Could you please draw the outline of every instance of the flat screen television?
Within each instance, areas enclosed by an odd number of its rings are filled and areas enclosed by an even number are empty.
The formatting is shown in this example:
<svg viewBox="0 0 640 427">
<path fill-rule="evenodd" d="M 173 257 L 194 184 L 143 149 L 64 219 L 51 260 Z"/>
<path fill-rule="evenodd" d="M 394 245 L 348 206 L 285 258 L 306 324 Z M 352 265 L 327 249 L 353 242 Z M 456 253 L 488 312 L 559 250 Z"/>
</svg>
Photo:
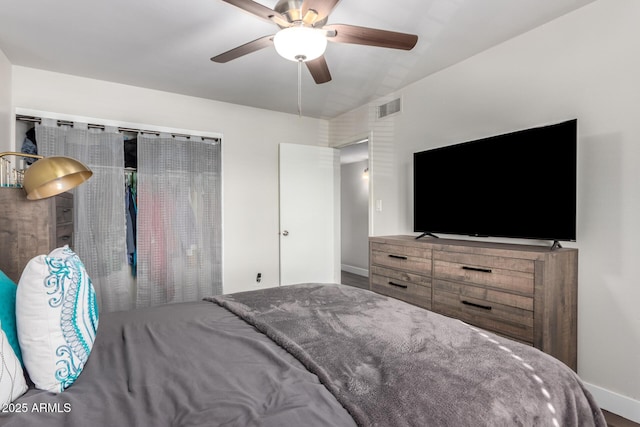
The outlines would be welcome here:
<svg viewBox="0 0 640 427">
<path fill-rule="evenodd" d="M 441 233 L 458 235 L 503 237 L 560 241 L 576 241 L 576 191 L 577 119 L 560 123 L 529 129 L 414 153 L 414 231 L 429 234 Z"/>
</svg>

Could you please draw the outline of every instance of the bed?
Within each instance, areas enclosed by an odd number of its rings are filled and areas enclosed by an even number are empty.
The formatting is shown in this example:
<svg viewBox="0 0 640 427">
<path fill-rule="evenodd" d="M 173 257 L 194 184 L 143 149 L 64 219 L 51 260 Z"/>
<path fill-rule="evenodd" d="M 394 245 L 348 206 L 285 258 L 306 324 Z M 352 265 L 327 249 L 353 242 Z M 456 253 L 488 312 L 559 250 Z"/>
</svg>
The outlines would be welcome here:
<svg viewBox="0 0 640 427">
<path fill-rule="evenodd" d="M 71 387 L 60 393 L 32 389 L 1 411 L 1 426 L 449 426 L 606 426 L 603 415 L 577 375 L 564 364 L 536 349 L 412 305 L 365 290 L 337 284 L 303 284 L 216 296 L 200 302 L 172 304 L 127 312 L 102 314 L 94 345 L 83 371 Z"/>
</svg>

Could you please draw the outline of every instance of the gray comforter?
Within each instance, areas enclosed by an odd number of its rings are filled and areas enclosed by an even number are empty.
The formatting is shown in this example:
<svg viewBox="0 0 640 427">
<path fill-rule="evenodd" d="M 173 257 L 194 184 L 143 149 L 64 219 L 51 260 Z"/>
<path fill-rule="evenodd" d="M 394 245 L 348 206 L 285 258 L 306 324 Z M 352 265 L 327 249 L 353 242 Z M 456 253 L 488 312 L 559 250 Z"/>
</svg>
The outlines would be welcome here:
<svg viewBox="0 0 640 427">
<path fill-rule="evenodd" d="M 198 302 L 168 305 L 147 309 L 102 315 L 94 347 L 85 368 L 76 382 L 61 394 L 31 390 L 0 414 L 0 426 L 23 427 L 68 427 L 135 426 L 139 427 L 190 426 L 267 426 L 274 427 L 297 426 L 355 426 L 353 419 L 324 386 L 293 357 L 263 334 L 227 310 L 209 302 Z"/>
<path fill-rule="evenodd" d="M 367 291 L 340 285 L 305 284 L 215 297 L 211 299 L 246 320 L 298 358 L 310 371 L 315 373 L 361 426 L 606 426 L 603 416 L 589 393 L 572 370 L 557 360 L 535 349 L 472 327 L 462 322 Z"/>
<path fill-rule="evenodd" d="M 72 386 L 61 394 L 31 390 L 0 414 L 0 426 L 22 427 L 35 426 L 264 426 L 293 427 L 374 425 L 387 427 L 396 426 L 606 426 L 600 412 L 575 374 L 560 362 L 532 348 L 474 329 L 463 323 L 371 292 L 339 285 L 308 284 L 241 293 L 213 298 L 218 304 L 208 302 L 184 303 L 103 315 L 92 352 L 82 374 Z"/>
</svg>

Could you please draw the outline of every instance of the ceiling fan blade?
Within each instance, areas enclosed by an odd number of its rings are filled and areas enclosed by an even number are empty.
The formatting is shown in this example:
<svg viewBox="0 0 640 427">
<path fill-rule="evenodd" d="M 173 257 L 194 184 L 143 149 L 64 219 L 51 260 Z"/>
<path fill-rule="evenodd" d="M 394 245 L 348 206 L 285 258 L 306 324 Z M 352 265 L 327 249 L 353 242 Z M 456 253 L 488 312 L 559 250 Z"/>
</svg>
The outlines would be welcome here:
<svg viewBox="0 0 640 427">
<path fill-rule="evenodd" d="M 325 19 L 329 15 L 339 2 L 341 0 L 304 0 L 301 6 L 301 15 L 306 24 L 312 25 L 316 22 Z M 310 15 L 308 15 L 309 10 L 315 11 L 316 17 L 315 15 L 311 22 L 307 22 L 308 18 L 306 19 L 304 18 Z"/>
<path fill-rule="evenodd" d="M 312 76 L 317 84 L 320 84 L 328 82 L 332 79 L 324 56 L 322 56 L 310 61 L 306 61 L 305 63 Z"/>
<path fill-rule="evenodd" d="M 265 20 L 272 22 L 281 23 L 288 23 L 287 19 L 282 15 L 274 10 L 255 2 L 251 0 L 223 0 L 223 1 L 246 11 Z"/>
<path fill-rule="evenodd" d="M 338 24 L 326 25 L 321 28 L 324 30 L 331 31 L 335 31 L 335 36 L 326 38 L 330 41 L 344 43 L 365 45 L 383 47 L 396 49 L 411 50 L 416 44 L 418 40 L 418 35 L 409 34 L 358 26 Z"/>
<path fill-rule="evenodd" d="M 218 55 L 211 58 L 211 61 L 219 63 L 225 63 L 237 58 L 267 47 L 273 45 L 273 39 L 274 35 L 269 35 L 252 41 L 242 45 L 223 53 Z"/>
</svg>

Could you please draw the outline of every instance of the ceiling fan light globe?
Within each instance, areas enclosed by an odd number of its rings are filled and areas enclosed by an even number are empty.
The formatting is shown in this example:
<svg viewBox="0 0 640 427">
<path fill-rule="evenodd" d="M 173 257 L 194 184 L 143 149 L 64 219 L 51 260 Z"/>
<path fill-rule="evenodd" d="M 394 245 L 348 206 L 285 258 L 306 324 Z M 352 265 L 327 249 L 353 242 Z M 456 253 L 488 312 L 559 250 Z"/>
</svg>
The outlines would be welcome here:
<svg viewBox="0 0 640 427">
<path fill-rule="evenodd" d="M 317 58 L 323 55 L 326 49 L 327 41 L 324 31 L 317 29 L 306 27 L 291 27 L 280 30 L 275 36 L 273 41 L 278 54 L 284 58 L 296 62 L 301 61 L 306 62 Z"/>
</svg>

